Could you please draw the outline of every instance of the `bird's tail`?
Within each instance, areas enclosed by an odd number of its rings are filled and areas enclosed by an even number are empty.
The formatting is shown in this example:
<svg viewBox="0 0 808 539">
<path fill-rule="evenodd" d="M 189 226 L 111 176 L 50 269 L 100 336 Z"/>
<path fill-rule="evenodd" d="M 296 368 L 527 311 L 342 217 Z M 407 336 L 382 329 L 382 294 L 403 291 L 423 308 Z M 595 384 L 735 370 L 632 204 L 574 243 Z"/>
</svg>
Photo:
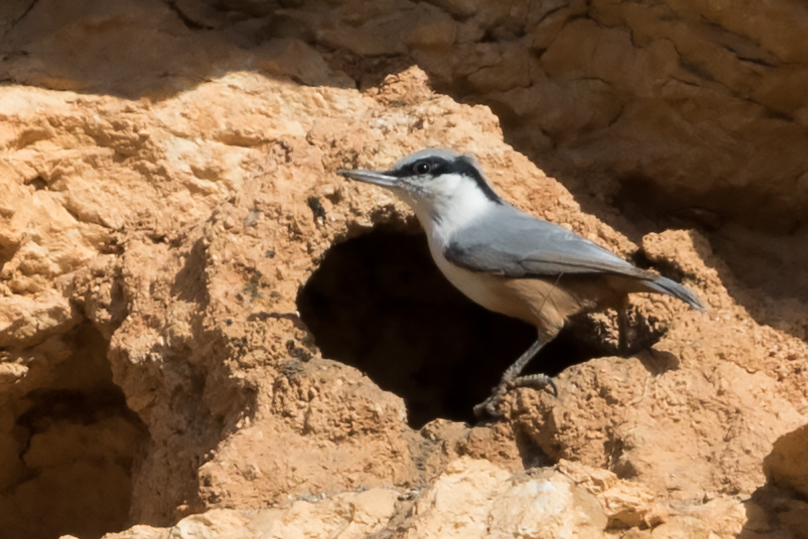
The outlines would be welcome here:
<svg viewBox="0 0 808 539">
<path fill-rule="evenodd" d="M 677 298 L 682 301 L 686 302 L 694 308 L 702 312 L 707 311 L 701 303 L 697 295 L 689 289 L 665 277 L 659 276 L 653 281 L 647 282 L 647 286 L 654 291 L 670 295 Z"/>
</svg>

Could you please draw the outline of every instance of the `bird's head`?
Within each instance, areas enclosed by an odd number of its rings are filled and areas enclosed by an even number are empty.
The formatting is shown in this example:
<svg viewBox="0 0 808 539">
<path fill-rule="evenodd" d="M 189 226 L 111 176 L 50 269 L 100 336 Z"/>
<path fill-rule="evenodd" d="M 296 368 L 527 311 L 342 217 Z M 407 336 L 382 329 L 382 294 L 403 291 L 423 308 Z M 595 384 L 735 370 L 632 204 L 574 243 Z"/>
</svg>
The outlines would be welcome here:
<svg viewBox="0 0 808 539">
<path fill-rule="evenodd" d="M 459 213 L 473 214 L 492 204 L 503 204 L 502 200 L 488 183 L 476 159 L 470 155 L 461 155 L 446 149 L 424 149 L 406 156 L 395 163 L 390 170 L 382 172 L 361 169 L 351 170 L 338 170 L 339 174 L 351 179 L 373 184 L 389 189 L 412 207 L 421 221 L 425 217 L 440 218 Z"/>
</svg>

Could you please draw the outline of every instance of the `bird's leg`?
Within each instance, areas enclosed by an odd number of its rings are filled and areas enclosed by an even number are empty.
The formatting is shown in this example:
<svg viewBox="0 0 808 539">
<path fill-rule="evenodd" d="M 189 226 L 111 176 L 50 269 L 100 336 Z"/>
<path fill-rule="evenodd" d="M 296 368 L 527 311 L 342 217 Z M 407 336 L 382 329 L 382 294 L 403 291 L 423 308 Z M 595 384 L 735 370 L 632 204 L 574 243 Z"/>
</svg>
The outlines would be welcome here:
<svg viewBox="0 0 808 539">
<path fill-rule="evenodd" d="M 474 414 L 479 417 L 485 414 L 495 418 L 505 415 L 497 410 L 497 406 L 507 392 L 511 389 L 519 387 L 529 387 L 543 388 L 548 386 L 552 387 L 554 394 L 558 394 L 557 388 L 551 378 L 544 374 L 536 374 L 524 376 L 518 376 L 528 363 L 539 351 L 543 345 L 539 338 L 504 372 L 499 384 L 493 390 L 491 396 L 482 403 L 474 407 Z"/>
</svg>

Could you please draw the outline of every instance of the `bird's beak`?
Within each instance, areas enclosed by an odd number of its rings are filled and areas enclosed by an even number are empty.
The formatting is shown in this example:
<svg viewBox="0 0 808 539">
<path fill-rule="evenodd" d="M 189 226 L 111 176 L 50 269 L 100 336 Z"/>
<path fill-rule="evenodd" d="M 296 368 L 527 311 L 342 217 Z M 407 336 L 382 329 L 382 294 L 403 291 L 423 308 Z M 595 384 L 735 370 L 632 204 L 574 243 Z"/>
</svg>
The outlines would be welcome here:
<svg viewBox="0 0 808 539">
<path fill-rule="evenodd" d="M 396 186 L 397 178 L 386 173 L 360 169 L 352 170 L 341 169 L 337 171 L 338 174 L 351 179 L 380 186 L 387 188 L 391 188 Z"/>
</svg>

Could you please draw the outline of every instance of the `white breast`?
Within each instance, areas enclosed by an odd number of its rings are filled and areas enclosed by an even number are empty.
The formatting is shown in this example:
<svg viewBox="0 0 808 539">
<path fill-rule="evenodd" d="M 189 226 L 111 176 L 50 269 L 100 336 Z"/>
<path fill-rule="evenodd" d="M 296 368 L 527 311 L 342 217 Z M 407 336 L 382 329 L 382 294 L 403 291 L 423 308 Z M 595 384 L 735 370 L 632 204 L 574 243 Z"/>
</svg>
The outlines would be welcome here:
<svg viewBox="0 0 808 539">
<path fill-rule="evenodd" d="M 486 308 L 498 312 L 503 312 L 502 298 L 496 291 L 496 277 L 470 271 L 453 265 L 444 257 L 443 252 L 449 244 L 453 235 L 474 220 L 485 219 L 485 215 L 494 205 L 471 179 L 457 174 L 446 174 L 434 179 L 430 184 L 428 191 L 419 193 L 419 197 L 408 198 L 405 194 L 402 198 L 412 206 L 427 235 L 431 254 L 437 266 L 450 282 L 469 298 Z"/>
</svg>

